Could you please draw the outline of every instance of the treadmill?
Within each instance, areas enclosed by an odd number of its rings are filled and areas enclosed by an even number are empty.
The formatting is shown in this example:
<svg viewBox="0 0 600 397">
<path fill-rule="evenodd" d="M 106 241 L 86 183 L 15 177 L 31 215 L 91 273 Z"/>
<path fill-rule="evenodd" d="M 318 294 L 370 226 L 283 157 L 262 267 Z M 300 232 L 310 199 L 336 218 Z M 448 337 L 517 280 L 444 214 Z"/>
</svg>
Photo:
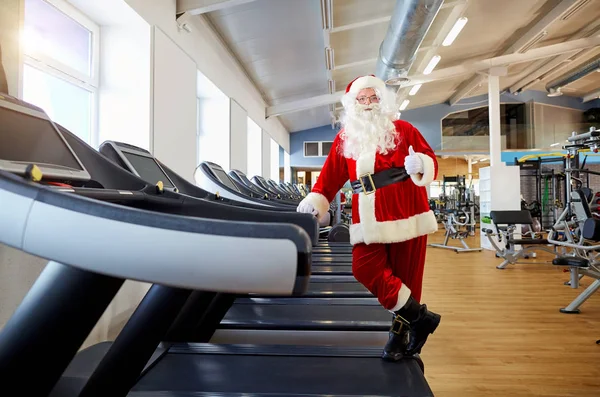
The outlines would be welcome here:
<svg viewBox="0 0 600 397">
<path fill-rule="evenodd" d="M 207 191 L 213 193 L 219 192 L 221 196 L 234 200 L 247 203 L 258 204 L 266 206 L 278 206 L 295 211 L 298 202 L 283 200 L 275 196 L 277 195 L 263 195 L 262 199 L 254 197 L 250 197 L 241 192 L 237 186 L 220 166 L 214 163 L 205 161 L 199 164 L 195 172 L 195 179 L 198 186 Z"/>
<path fill-rule="evenodd" d="M 368 335 L 372 339 L 382 342 L 382 333 L 389 329 L 389 313 L 381 308 L 371 293 L 352 276 L 351 259 L 341 255 L 318 255 L 312 254 L 312 277 L 306 292 L 301 300 L 279 299 L 275 297 L 252 297 L 248 299 L 223 300 L 215 305 L 214 316 L 220 320 L 219 332 L 224 331 L 228 338 L 237 337 L 242 330 L 248 331 L 267 330 L 275 331 L 294 330 L 320 330 L 320 334 L 315 333 L 305 336 L 310 339 L 329 337 L 324 331 L 354 332 L 362 329 L 376 334 Z M 178 175 L 144 149 L 120 142 L 106 141 L 99 148 L 100 153 L 127 172 L 142 178 L 147 183 L 155 185 L 167 180 L 171 189 L 183 195 L 195 196 L 199 188 Z M 83 159 L 99 156 L 95 151 L 81 147 L 77 151 Z M 279 212 L 272 214 L 278 219 L 287 214 Z M 308 216 L 314 226 L 316 221 L 313 216 Z M 306 227 L 307 233 L 314 232 L 314 228 Z M 69 132 L 65 130 L 64 135 L 71 136 Z M 222 338 L 224 334 L 220 333 L 217 337 Z M 191 338 L 192 332 L 186 337 Z M 294 216 L 301 215 L 294 212 Z"/>
<path fill-rule="evenodd" d="M 198 211 L 198 202 L 146 183 L 129 173 L 112 170 L 118 177 L 100 182 L 110 167 L 97 171 L 93 167 L 103 162 L 101 154 L 80 159 L 78 149 L 90 147 L 72 135 L 61 133 L 40 109 L 12 98 L 0 102 L 0 189 L 1 242 L 50 261 L 0 335 L 0 372 L 5 390 L 19 390 L 24 394 L 61 396 L 90 395 L 126 396 L 130 391 L 136 396 L 245 395 L 380 395 L 432 396 L 418 356 L 388 364 L 379 359 L 381 348 L 314 346 L 217 345 L 208 343 L 161 343 L 174 324 L 187 322 L 185 306 L 193 294 L 206 308 L 192 313 L 196 316 L 205 314 L 201 322 L 207 335 L 214 331 L 209 308 L 216 297 L 263 295 L 300 296 L 309 288 L 311 239 L 302 228 L 288 223 L 240 222 L 189 215 Z M 104 342 L 76 353 L 126 278 L 154 284 L 114 343 Z M 110 181 L 118 183 L 125 181 L 143 186 L 138 191 L 112 187 Z M 157 250 L 157 240 L 169 247 Z M 202 246 L 202 256 L 193 255 Z M 234 244 L 238 249 L 226 249 Z"/>
<path fill-rule="evenodd" d="M 244 200 L 256 200 L 253 193 L 246 192 L 249 190 L 263 194 L 265 198 L 272 198 L 275 193 L 268 191 L 258 185 L 250 184 L 253 186 L 246 189 L 247 185 L 243 180 L 246 179 L 244 174 L 239 171 L 228 174 L 217 164 L 210 162 L 202 162 L 197 168 L 195 178 L 198 184 L 211 193 L 224 192 L 231 198 L 240 197 L 246 195 Z M 321 253 L 337 253 L 346 254 L 348 258 L 351 251 L 351 245 L 347 242 L 330 243 L 327 241 L 319 241 L 318 245 L 325 247 Z M 324 228 L 320 229 L 320 237 L 327 234 L 332 227 L 329 226 Z M 334 221 L 333 209 L 330 210 L 330 219 Z M 293 210 L 296 211 L 298 202 L 293 203 Z"/>
<path fill-rule="evenodd" d="M 347 253 L 351 259 L 352 246 L 346 242 L 331 242 L 326 240 L 322 240 L 314 247 L 313 252 L 330 254 L 341 253 Z M 257 193 L 266 192 L 263 194 L 269 194 L 266 190 L 262 189 L 259 185 L 251 182 L 244 173 L 238 170 L 230 170 L 229 175 L 235 184 L 236 183 L 241 189 L 247 189 Z M 331 203 L 330 208 L 331 220 L 335 219 L 333 215 L 335 209 Z M 296 186 L 290 185 L 300 193 Z M 224 181 L 219 181 L 219 183 L 224 184 Z M 327 233 L 331 228 L 329 226 Z"/>
<path fill-rule="evenodd" d="M 282 207 L 266 207 L 232 200 L 210 193 L 186 180 L 157 159 L 147 150 L 130 144 L 114 141 L 104 141 L 99 148 L 100 153 L 122 168 L 152 184 L 160 182 L 168 189 L 187 195 L 198 198 L 210 200 L 216 200 L 221 203 L 255 209 L 285 211 L 296 213 L 296 208 Z M 324 262 L 326 273 L 331 273 L 351 275 L 351 246 L 347 245 L 340 247 L 315 247 L 313 257 L 319 262 Z M 232 179 L 225 179 L 221 177 L 214 180 L 222 192 L 229 188 L 228 182 L 236 183 Z M 224 171 L 218 165 L 211 163 L 211 169 L 215 175 L 224 175 Z M 306 229 L 310 236 L 314 236 L 313 245 L 318 244 L 316 228 L 313 230 Z M 344 266 L 343 272 L 338 268 L 335 273 L 331 267 L 337 264 Z M 317 263 L 314 274 L 319 274 L 320 270 Z M 308 227 L 314 226 L 312 222 Z"/>
</svg>

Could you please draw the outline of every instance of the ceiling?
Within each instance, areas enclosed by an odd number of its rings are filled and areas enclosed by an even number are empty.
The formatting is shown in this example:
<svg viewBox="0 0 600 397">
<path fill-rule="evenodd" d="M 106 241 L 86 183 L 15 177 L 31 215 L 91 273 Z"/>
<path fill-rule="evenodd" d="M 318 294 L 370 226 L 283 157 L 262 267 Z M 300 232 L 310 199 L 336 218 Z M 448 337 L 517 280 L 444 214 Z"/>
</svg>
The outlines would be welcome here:
<svg viewBox="0 0 600 397">
<path fill-rule="evenodd" d="M 203 3 L 217 3 L 223 5 L 200 15 L 207 18 L 254 83 L 269 106 L 292 103 L 341 91 L 357 76 L 374 73 L 379 47 L 386 34 L 396 0 L 204 0 Z M 422 75 L 424 68 L 434 55 L 442 57 L 434 71 L 515 52 L 524 47 L 536 48 L 597 35 L 600 31 L 600 0 L 445 0 L 420 46 L 408 76 Z M 507 76 L 500 78 L 502 90 L 534 89 L 544 90 L 547 83 L 587 62 L 600 56 L 600 46 L 589 49 L 510 65 Z M 408 95 L 409 87 L 398 90 L 398 96 L 410 100 L 407 109 L 447 102 L 453 105 L 457 100 L 487 93 L 487 83 L 475 73 L 425 83 L 415 95 Z M 332 110 L 340 107 L 340 103 L 316 106 L 276 116 L 291 133 L 332 123 Z M 600 90 L 600 73 L 592 73 L 562 88 L 563 95 L 582 97 Z M 468 22 L 451 46 L 444 47 L 440 44 L 459 17 L 468 17 Z M 567 10 L 567 5 L 581 8 L 568 17 L 564 18 L 573 8 Z M 191 3 L 195 0 L 178 0 Z"/>
</svg>

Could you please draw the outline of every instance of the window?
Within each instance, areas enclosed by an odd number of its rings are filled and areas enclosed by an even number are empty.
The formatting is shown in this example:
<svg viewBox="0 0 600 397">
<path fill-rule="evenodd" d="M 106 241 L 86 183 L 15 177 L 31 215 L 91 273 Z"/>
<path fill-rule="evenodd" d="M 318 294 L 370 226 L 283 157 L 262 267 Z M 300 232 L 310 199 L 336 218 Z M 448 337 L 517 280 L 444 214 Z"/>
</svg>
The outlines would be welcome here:
<svg viewBox="0 0 600 397">
<path fill-rule="evenodd" d="M 80 12 L 64 0 L 25 0 L 24 5 L 25 12 L 23 34 L 24 65 L 23 70 L 23 99 L 44 109 L 52 119 L 63 126 L 89 144 L 97 147 L 97 127 L 99 44 L 99 27 Z"/>
<path fill-rule="evenodd" d="M 273 181 L 280 182 L 279 167 L 279 160 L 280 154 L 279 145 L 270 137 L 270 177 Z"/>
<path fill-rule="evenodd" d="M 331 141 L 324 141 L 320 142 L 304 142 L 304 157 L 326 157 L 331 149 L 333 142 Z"/>
<path fill-rule="evenodd" d="M 442 149 L 468 150 L 489 150 L 489 110 L 488 106 L 484 106 L 449 114 L 442 119 Z M 503 149 L 524 149 L 532 147 L 530 128 L 526 122 L 526 105 L 522 103 L 516 104 L 500 104 L 501 128 L 501 140 Z"/>
<path fill-rule="evenodd" d="M 247 122 L 247 175 L 250 179 L 255 176 L 262 176 L 262 130 L 252 119 L 248 117 Z"/>
<path fill-rule="evenodd" d="M 198 71 L 197 90 L 197 149 L 198 163 L 206 161 L 212 162 L 217 164 L 227 171 L 229 171 L 230 165 L 230 99 L 211 81 Z"/>
</svg>

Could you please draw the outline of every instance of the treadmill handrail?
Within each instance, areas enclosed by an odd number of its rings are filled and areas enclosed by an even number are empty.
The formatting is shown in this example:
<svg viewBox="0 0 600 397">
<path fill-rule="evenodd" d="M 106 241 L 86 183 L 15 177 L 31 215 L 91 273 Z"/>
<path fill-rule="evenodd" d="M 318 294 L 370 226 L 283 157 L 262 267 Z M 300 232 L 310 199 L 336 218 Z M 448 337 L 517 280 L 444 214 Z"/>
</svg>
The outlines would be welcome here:
<svg viewBox="0 0 600 397">
<path fill-rule="evenodd" d="M 295 225 L 270 223 L 232 222 L 174 215 L 132 208 L 83 197 L 54 188 L 30 182 L 0 170 L 0 242 L 34 255 L 92 272 L 116 277 L 189 289 L 231 293 L 252 293 L 284 295 L 297 295 L 307 291 L 311 266 L 311 242 L 305 231 Z M 124 202 L 129 195 L 123 192 Z"/>
</svg>

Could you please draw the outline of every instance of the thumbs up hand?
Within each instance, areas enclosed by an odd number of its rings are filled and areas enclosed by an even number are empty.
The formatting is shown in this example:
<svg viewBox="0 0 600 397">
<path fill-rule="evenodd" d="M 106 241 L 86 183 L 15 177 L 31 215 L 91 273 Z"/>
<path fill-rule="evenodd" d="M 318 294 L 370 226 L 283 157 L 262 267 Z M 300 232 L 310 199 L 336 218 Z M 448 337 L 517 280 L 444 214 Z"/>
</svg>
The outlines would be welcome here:
<svg viewBox="0 0 600 397">
<path fill-rule="evenodd" d="M 405 157 L 404 168 L 405 166 L 406 171 L 409 175 L 420 174 L 424 173 L 424 166 L 423 161 L 415 151 L 411 145 L 408 150 L 409 150 L 409 155 Z"/>
</svg>

